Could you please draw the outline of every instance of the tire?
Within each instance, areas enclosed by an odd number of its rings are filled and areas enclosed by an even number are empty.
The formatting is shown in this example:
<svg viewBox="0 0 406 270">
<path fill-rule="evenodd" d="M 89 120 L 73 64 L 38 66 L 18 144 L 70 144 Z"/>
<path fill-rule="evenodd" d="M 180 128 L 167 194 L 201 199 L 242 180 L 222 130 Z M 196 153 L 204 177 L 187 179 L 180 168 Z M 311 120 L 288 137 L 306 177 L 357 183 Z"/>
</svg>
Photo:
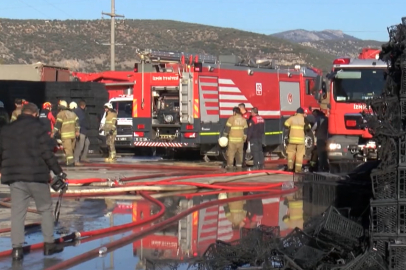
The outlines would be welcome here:
<svg viewBox="0 0 406 270">
<path fill-rule="evenodd" d="M 305 139 L 305 144 L 306 148 L 305 153 L 305 159 L 309 159 L 308 160 L 311 158 L 312 152 L 314 145 L 315 140 L 314 135 L 312 131 L 308 131 L 306 134 Z"/>
<path fill-rule="evenodd" d="M 305 147 L 306 145 L 305 154 L 305 159 L 310 159 L 311 157 L 313 146 L 314 148 L 314 143 L 315 139 L 313 133 L 314 132 L 308 131 L 305 137 Z M 288 142 L 288 130 L 285 130 L 283 134 L 283 138 L 282 151 L 279 153 L 278 154 L 280 158 L 287 158 L 287 154 L 286 149 Z"/>
</svg>

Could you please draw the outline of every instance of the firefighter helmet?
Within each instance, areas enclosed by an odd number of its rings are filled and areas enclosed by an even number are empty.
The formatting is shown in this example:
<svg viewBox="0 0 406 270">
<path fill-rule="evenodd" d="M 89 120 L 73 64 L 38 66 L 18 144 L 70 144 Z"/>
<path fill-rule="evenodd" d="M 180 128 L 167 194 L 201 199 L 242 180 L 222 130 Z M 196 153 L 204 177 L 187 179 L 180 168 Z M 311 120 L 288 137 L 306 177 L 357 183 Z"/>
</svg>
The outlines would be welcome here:
<svg viewBox="0 0 406 270">
<path fill-rule="evenodd" d="M 111 103 L 106 103 L 105 102 L 104 107 L 109 109 L 113 109 L 113 107 Z"/>
<path fill-rule="evenodd" d="M 73 101 L 69 104 L 69 108 L 72 110 L 77 108 L 77 103 Z"/>
<path fill-rule="evenodd" d="M 62 107 L 63 107 L 67 108 L 68 106 L 67 102 L 64 100 L 60 100 L 59 102 L 59 106 Z"/>
<path fill-rule="evenodd" d="M 50 102 L 47 102 L 43 103 L 43 104 L 42 108 L 45 109 L 51 109 L 52 108 L 52 104 Z"/>
<path fill-rule="evenodd" d="M 222 147 L 226 147 L 228 144 L 228 138 L 226 137 L 220 137 L 218 140 L 218 142 L 221 148 Z"/>
<path fill-rule="evenodd" d="M 0 103 L 0 108 L 4 108 L 4 104 L 1 100 Z"/>
</svg>

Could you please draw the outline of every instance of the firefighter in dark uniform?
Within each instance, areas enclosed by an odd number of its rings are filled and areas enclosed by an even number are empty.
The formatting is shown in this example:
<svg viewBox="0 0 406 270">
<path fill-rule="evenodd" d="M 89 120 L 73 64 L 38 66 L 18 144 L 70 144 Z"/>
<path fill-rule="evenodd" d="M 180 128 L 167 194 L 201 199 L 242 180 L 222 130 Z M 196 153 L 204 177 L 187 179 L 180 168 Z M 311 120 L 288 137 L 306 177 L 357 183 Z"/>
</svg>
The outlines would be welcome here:
<svg viewBox="0 0 406 270">
<path fill-rule="evenodd" d="M 297 173 L 301 172 L 303 164 L 303 158 L 305 154 L 305 132 L 311 129 L 310 125 L 305 118 L 304 114 L 304 110 L 302 108 L 298 108 L 295 115 L 287 119 L 284 124 L 285 128 L 289 128 L 289 136 L 288 143 L 286 151 L 288 156 L 288 170 L 291 171 L 293 170 Z"/>
<path fill-rule="evenodd" d="M 49 102 L 45 102 L 42 107 L 42 110 L 40 111 L 39 118 L 46 128 L 48 132 L 48 134 L 51 134 L 52 131 L 56 122 L 55 118 L 52 113 L 51 111 L 52 109 L 52 104 Z"/>
<path fill-rule="evenodd" d="M 0 129 L 4 126 L 8 124 L 10 119 L 8 114 L 4 107 L 4 104 L 1 100 L 0 103 Z"/>
<path fill-rule="evenodd" d="M 316 122 L 313 126 L 311 130 L 315 132 L 318 161 L 318 171 L 323 172 L 328 171 L 327 150 L 328 128 L 328 119 L 325 114 L 321 111 L 317 111 L 318 117 L 316 118 Z"/>
<path fill-rule="evenodd" d="M 248 122 L 247 142 L 248 141 L 250 145 L 251 154 L 253 155 L 253 169 L 263 169 L 264 163 L 264 157 L 262 144 L 263 140 L 264 132 L 264 119 L 258 115 L 258 110 L 255 106 L 251 111 L 252 118 Z"/>
<path fill-rule="evenodd" d="M 244 119 L 248 120 L 247 121 L 247 126 L 248 124 L 248 122 L 251 117 L 251 113 L 246 110 L 245 105 L 244 103 L 240 103 L 238 106 Z M 242 166 L 245 167 L 246 167 L 246 155 L 248 147 L 248 141 L 246 141 L 245 143 L 244 141 L 243 156 L 243 162 Z"/>
<path fill-rule="evenodd" d="M 55 118 L 52 113 L 51 111 L 52 109 L 52 105 L 50 102 L 47 102 L 43 103 L 42 109 L 39 114 L 39 118 L 42 123 L 50 136 L 51 136 L 52 132 L 56 122 Z M 51 137 L 50 144 L 51 149 L 54 149 L 57 145 L 57 143 L 55 139 Z"/>
<path fill-rule="evenodd" d="M 318 162 L 317 145 L 316 147 L 317 139 L 315 135 L 314 137 L 315 139 L 312 151 L 311 150 L 310 166 L 310 171 L 312 172 L 317 171 L 318 167 Z M 314 120 L 312 123 L 312 129 L 316 122 L 316 120 L 318 117 L 319 110 L 317 109 L 316 109 L 312 111 L 312 116 Z"/>
<path fill-rule="evenodd" d="M 242 117 L 240 109 L 236 106 L 233 110 L 233 116 L 230 117 L 227 122 L 225 128 L 223 132 L 223 137 L 228 137 L 227 160 L 227 169 L 231 169 L 233 167 L 234 157 L 236 161 L 236 166 L 238 169 L 242 169 L 243 155 L 243 147 L 246 140 L 247 134 L 247 127 L 248 129 L 247 121 Z"/>
</svg>

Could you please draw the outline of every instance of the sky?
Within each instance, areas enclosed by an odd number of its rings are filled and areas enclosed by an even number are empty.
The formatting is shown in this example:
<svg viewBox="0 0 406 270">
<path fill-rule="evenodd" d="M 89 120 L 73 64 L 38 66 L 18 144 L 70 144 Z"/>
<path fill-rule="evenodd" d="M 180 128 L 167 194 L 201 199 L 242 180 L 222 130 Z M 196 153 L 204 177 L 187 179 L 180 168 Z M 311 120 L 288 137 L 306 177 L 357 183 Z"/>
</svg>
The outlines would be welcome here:
<svg viewBox="0 0 406 270">
<path fill-rule="evenodd" d="M 312 0 L 308 1 L 302 0 L 206 0 L 202 1 L 194 0 L 115 0 L 116 14 L 124 15 L 128 19 L 165 19 L 232 28 L 265 34 L 269 34 L 296 29 L 304 29 L 317 31 L 327 29 L 341 30 L 350 35 L 363 39 L 388 41 L 387 27 L 401 22 L 401 17 L 406 16 L 406 0 L 392 0 L 388 1 L 376 0 Z M 102 19 L 102 12 L 110 12 L 112 0 L 0 0 L 0 18 L 21 19 L 42 19 L 46 20 L 55 19 L 65 20 L 70 19 Z"/>
</svg>

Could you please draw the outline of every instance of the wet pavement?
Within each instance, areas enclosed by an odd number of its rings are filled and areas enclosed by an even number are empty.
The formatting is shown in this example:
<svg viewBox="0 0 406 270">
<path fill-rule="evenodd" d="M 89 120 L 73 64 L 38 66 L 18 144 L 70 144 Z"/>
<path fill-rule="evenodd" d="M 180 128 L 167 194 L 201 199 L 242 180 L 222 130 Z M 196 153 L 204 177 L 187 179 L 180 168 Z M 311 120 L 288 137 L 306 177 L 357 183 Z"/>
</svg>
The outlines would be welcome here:
<svg viewBox="0 0 406 270">
<path fill-rule="evenodd" d="M 287 197 L 294 199 L 295 194 L 280 196 L 272 196 L 264 194 L 264 199 L 249 200 L 245 202 L 249 215 L 255 214 L 247 219 L 246 216 L 232 220 L 226 216 L 224 205 L 213 206 L 196 212 L 189 217 L 181 220 L 163 231 L 156 232 L 108 254 L 104 257 L 93 259 L 70 269 L 146 269 L 141 267 L 149 260 L 159 260 L 168 259 L 177 260 L 191 258 L 202 255 L 209 245 L 217 240 L 230 241 L 239 239 L 239 227 L 254 227 L 260 224 L 271 226 L 280 226 L 282 235 L 288 234 L 298 222 L 291 224 L 283 219 L 289 211 L 285 201 Z M 82 201 L 66 199 L 63 206 L 70 209 L 78 217 L 73 220 L 62 215 L 60 224 L 56 230 L 68 232 L 97 229 L 136 221 L 154 214 L 160 210 L 156 206 L 145 200 L 138 201 L 98 200 L 86 199 Z M 161 221 L 156 222 L 133 229 L 127 232 L 72 246 L 66 247 L 63 253 L 44 258 L 41 251 L 32 252 L 25 256 L 22 266 L 12 268 L 11 259 L 7 258 L 0 259 L 0 269 L 43 269 L 84 252 L 98 247 L 129 234 L 139 232 Z M 167 210 L 162 220 L 166 219 L 191 206 L 218 199 L 224 195 L 215 194 L 207 196 L 198 196 L 187 198 L 181 196 L 164 198 L 159 199 L 167 206 Z M 26 240 L 27 244 L 41 242 L 42 236 L 38 227 L 37 230 L 27 231 Z M 10 242 L 9 235 L 4 234 L 0 239 L 0 251 L 9 249 Z M 242 196 L 242 192 L 227 193 L 227 197 Z M 237 207 L 240 202 L 236 202 L 228 207 Z M 188 234 L 194 235 L 185 242 Z M 195 220 L 189 224 L 188 220 Z M 180 241 L 180 237 L 186 238 Z"/>
<path fill-rule="evenodd" d="M 239 239 L 239 227 L 254 227 L 260 224 L 271 226 L 280 226 L 282 235 L 285 235 L 295 227 L 303 226 L 303 213 L 301 220 L 289 221 L 286 217 L 289 213 L 286 200 L 296 200 L 297 195 L 271 196 L 264 194 L 264 198 L 256 200 L 250 200 L 243 203 L 249 208 L 239 222 L 226 216 L 227 206 L 220 205 L 202 209 L 172 225 L 163 231 L 157 232 L 116 250 L 103 257 L 93 259 L 68 269 L 145 269 L 145 264 L 151 260 L 171 259 L 180 260 L 201 256 L 208 246 L 216 240 L 231 241 Z M 94 230 L 127 223 L 143 219 L 158 212 L 158 207 L 143 199 L 130 195 L 122 196 L 72 199 L 67 197 L 63 199 L 59 224 L 55 229 L 55 236 L 59 237 L 73 232 Z M 0 258 L 0 269 L 43 269 L 130 234 L 139 232 L 192 206 L 221 198 L 217 195 L 187 197 L 181 195 L 158 199 L 166 205 L 167 209 L 164 216 L 156 222 L 121 233 L 87 242 L 86 240 L 75 246 L 67 246 L 63 253 L 44 258 L 41 250 L 32 252 L 26 255 L 22 264 L 13 266 L 10 258 Z M 149 170 L 147 164 L 160 164 L 171 167 L 175 165 L 190 166 L 208 166 L 204 163 L 170 162 L 159 159 L 136 159 L 124 157 L 118 163 L 123 164 L 146 164 L 144 169 L 122 168 L 118 169 L 89 167 L 68 168 L 67 172 L 70 179 L 98 178 L 111 178 L 116 179 L 121 177 L 148 175 L 165 172 L 174 172 L 174 170 L 156 169 Z M 26 244 L 32 244 L 42 241 L 41 227 L 37 226 L 26 230 Z M 6 228 L 10 227 L 9 217 L 10 213 L 8 208 L 0 208 L 0 228 Z M 2 233 L 0 237 L 0 252 L 10 249 L 10 242 L 9 233 Z M 265 176 L 254 180 L 260 182 L 268 182 L 283 181 L 275 176 Z M 38 214 L 28 213 L 26 223 L 41 222 Z M 8 197 L 8 190 L 7 186 L 0 186 L 0 198 Z M 243 192 L 234 192 L 231 196 L 243 195 Z M 219 164 L 211 164 L 216 169 Z M 36 208 L 32 202 L 29 207 Z M 292 181 L 290 176 L 285 181 Z M 99 162 L 96 158 L 93 162 Z"/>
</svg>

